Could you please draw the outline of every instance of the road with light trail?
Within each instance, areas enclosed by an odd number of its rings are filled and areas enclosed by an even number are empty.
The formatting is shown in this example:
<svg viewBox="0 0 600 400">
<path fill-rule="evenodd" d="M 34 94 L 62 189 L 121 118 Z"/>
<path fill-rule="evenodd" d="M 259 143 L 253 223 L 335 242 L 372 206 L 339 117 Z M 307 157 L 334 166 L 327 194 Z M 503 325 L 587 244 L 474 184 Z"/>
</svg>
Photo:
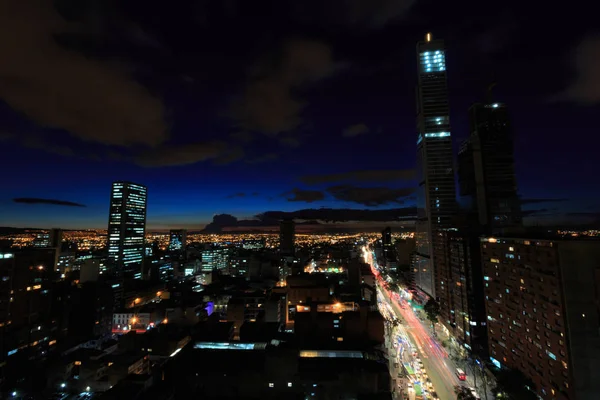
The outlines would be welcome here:
<svg viewBox="0 0 600 400">
<path fill-rule="evenodd" d="M 384 299 L 391 307 L 397 317 L 401 319 L 401 325 L 417 349 L 424 366 L 432 382 L 437 395 L 440 400 L 454 400 L 456 396 L 453 388 L 461 383 L 458 379 L 455 372 L 456 368 L 452 362 L 448 357 L 448 354 L 442 346 L 431 336 L 430 332 L 427 328 L 415 314 L 408 303 L 399 297 L 397 293 L 392 293 L 384 287 L 382 278 L 374 265 L 373 255 L 367 248 L 363 248 L 363 254 L 366 262 L 370 265 L 377 280 L 378 291 L 382 294 Z"/>
</svg>

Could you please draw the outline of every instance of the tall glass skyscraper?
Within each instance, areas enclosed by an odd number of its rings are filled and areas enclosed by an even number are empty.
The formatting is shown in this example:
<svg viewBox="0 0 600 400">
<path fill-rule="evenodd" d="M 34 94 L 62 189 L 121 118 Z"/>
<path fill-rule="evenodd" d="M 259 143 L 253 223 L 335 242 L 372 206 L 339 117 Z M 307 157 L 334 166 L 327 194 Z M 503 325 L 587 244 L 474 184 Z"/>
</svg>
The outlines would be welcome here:
<svg viewBox="0 0 600 400">
<path fill-rule="evenodd" d="M 479 103 L 472 106 L 469 111 L 470 121 L 470 136 L 461 146 L 458 156 L 458 174 L 460 190 L 460 194 L 468 199 L 472 220 L 487 234 L 506 234 L 508 230 L 521 228 L 522 222 L 522 217 L 517 188 L 514 166 L 514 156 L 513 133 L 505 104 L 492 102 L 490 97 L 487 102 L 483 104 Z"/>
<path fill-rule="evenodd" d="M 417 203 L 416 246 L 413 269 L 417 286 L 430 296 L 435 297 L 435 282 L 436 232 L 449 227 L 456 210 L 456 200 L 451 131 L 449 117 L 449 104 L 447 84 L 445 49 L 444 40 L 434 40 L 429 32 L 424 41 L 418 42 L 417 47 L 418 78 L 417 95 L 417 162 L 418 180 Z"/>
<path fill-rule="evenodd" d="M 118 274 L 127 273 L 136 273 L 141 271 L 144 254 L 145 228 L 146 224 L 147 190 L 146 186 L 128 182 L 114 182 L 112 186 L 109 215 L 108 236 L 108 254 L 109 260 Z"/>
</svg>

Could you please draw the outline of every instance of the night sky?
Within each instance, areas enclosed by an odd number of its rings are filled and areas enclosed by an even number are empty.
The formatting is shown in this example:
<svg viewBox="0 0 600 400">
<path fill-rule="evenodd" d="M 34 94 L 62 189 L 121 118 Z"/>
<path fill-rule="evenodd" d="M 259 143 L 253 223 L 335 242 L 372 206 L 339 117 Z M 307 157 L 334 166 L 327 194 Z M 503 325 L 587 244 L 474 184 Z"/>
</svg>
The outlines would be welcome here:
<svg viewBox="0 0 600 400">
<path fill-rule="evenodd" d="M 128 180 L 149 186 L 148 221 L 149 229 L 200 228 L 211 221 L 214 214 L 227 213 L 243 220 L 268 211 L 307 210 L 293 216 L 327 219 L 328 208 L 366 209 L 338 219 L 369 220 L 380 218 L 382 209 L 395 209 L 391 217 L 412 214 L 416 146 L 415 87 L 417 71 L 415 45 L 429 31 L 446 40 L 451 112 L 455 150 L 468 133 L 467 107 L 483 99 L 489 82 L 496 80 L 495 99 L 508 105 L 515 131 L 518 184 L 529 224 L 588 223 L 600 215 L 599 195 L 600 32 L 595 11 L 571 1 L 569 8 L 524 1 L 513 1 L 271 0 L 159 1 L 149 0 L 24 0 L 0 2 L 0 155 L 3 173 L 0 194 L 0 225 L 22 227 L 106 228 L 111 181 Z"/>
</svg>

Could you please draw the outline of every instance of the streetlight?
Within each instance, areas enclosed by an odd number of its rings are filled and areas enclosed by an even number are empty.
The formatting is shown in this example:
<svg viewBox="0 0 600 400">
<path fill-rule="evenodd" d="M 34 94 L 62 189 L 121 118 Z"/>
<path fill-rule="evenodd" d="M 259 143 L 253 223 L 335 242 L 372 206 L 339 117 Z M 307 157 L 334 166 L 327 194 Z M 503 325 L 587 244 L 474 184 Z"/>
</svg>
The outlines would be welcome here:
<svg viewBox="0 0 600 400">
<path fill-rule="evenodd" d="M 65 388 L 66 387 L 66 383 L 61 383 L 60 386 L 61 388 Z"/>
<path fill-rule="evenodd" d="M 91 390 L 90 386 L 87 386 L 86 388 L 86 392 L 90 392 Z"/>
</svg>

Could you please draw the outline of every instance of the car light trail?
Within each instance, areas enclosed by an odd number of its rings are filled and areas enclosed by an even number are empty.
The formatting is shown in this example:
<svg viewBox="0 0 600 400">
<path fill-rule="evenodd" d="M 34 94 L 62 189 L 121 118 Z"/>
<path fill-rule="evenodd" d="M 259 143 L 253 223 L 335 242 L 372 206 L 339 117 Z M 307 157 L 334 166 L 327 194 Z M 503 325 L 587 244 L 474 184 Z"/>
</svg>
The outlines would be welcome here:
<svg viewBox="0 0 600 400">
<path fill-rule="evenodd" d="M 460 383 L 455 374 L 455 368 L 448 361 L 448 353 L 437 341 L 430 333 L 423 323 L 417 317 L 411 307 L 407 305 L 406 300 L 402 299 L 399 295 L 386 289 L 386 285 L 374 263 L 372 253 L 365 247 L 363 247 L 364 260 L 371 266 L 372 271 L 376 278 L 378 283 L 378 289 L 381 294 L 385 304 L 385 313 L 393 315 L 403 320 L 401 326 L 405 336 L 409 336 L 423 359 L 426 359 L 430 369 L 434 371 L 441 380 L 442 387 L 435 387 L 441 399 L 445 400 L 446 397 L 454 395 L 454 386 Z M 445 396 L 440 395 L 445 392 Z"/>
</svg>

